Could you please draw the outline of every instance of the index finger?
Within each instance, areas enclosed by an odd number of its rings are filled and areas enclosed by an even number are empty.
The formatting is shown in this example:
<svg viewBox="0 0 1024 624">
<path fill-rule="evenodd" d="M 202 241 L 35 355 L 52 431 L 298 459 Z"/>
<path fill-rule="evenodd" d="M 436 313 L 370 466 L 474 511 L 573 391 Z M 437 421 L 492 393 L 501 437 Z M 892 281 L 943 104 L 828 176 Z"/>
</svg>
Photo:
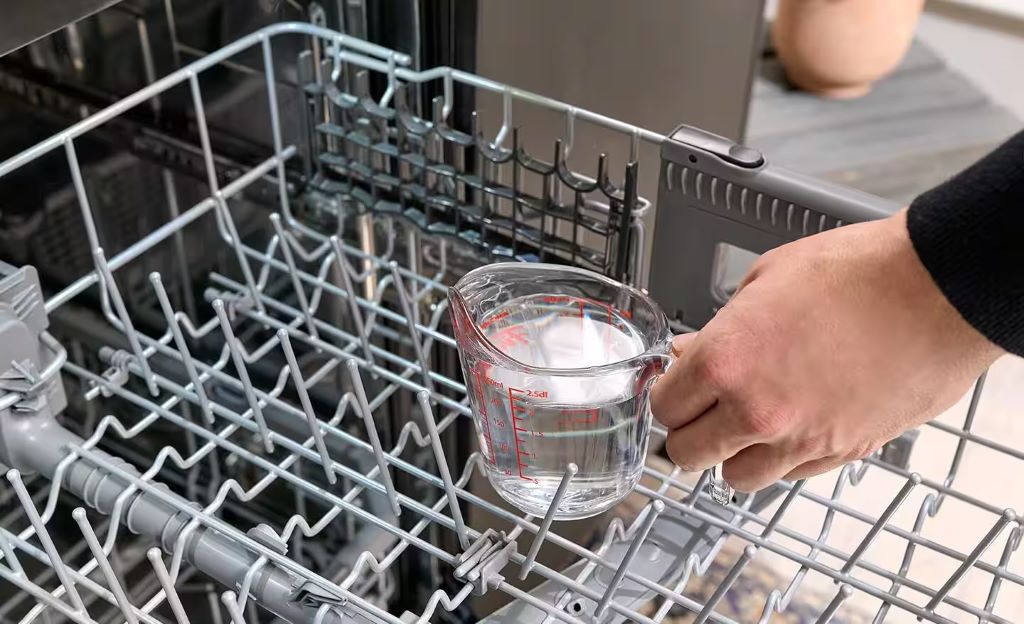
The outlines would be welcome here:
<svg viewBox="0 0 1024 624">
<path fill-rule="evenodd" d="M 685 426 L 715 405 L 718 399 L 708 384 L 700 382 L 695 372 L 694 362 L 699 352 L 698 333 L 676 336 L 672 342 L 672 350 L 677 359 L 654 385 L 652 389 L 651 402 L 652 413 L 658 421 L 670 429 L 674 429 Z"/>
</svg>

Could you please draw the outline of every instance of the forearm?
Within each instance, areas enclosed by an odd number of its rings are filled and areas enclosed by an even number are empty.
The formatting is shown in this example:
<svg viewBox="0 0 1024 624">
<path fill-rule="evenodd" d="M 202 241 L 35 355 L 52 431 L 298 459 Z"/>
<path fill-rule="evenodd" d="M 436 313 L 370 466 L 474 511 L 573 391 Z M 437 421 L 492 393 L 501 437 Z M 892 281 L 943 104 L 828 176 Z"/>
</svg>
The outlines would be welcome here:
<svg viewBox="0 0 1024 624">
<path fill-rule="evenodd" d="M 975 165 L 945 183 L 923 194 L 912 203 L 907 215 L 907 227 L 917 255 L 941 291 L 966 321 L 999 347 L 1018 355 L 1024 355 L 1024 132 L 1020 132 Z"/>
</svg>

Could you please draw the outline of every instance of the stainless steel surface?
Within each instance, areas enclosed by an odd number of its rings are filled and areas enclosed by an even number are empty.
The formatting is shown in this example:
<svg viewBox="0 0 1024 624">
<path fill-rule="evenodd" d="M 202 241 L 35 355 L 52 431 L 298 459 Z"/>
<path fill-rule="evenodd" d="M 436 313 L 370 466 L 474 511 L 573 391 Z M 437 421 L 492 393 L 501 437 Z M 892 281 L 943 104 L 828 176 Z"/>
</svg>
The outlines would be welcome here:
<svg viewBox="0 0 1024 624">
<path fill-rule="evenodd" d="M 682 611 L 702 622 L 768 621 L 813 582 L 829 588 L 811 616 L 821 623 L 851 615 L 850 603 L 864 597 L 882 620 L 1013 622 L 1024 580 L 1014 556 L 1022 531 L 1011 506 L 1020 496 L 967 479 L 975 454 L 996 454 L 1012 475 L 1024 460 L 1024 441 L 983 425 L 980 381 L 970 405 L 923 428 L 933 442 L 915 449 L 908 469 L 872 457 L 813 482 L 785 483 L 721 507 L 707 495 L 707 472 L 695 483 L 678 469 L 651 462 L 628 510 L 621 510 L 590 540 L 572 536 L 572 524 L 548 523 L 492 503 L 468 484 L 478 471 L 478 453 L 452 466 L 453 447 L 444 442 L 469 416 L 464 384 L 439 364 L 454 357 L 444 295 L 461 259 L 480 257 L 472 244 L 429 232 L 413 237 L 424 245 L 417 272 L 397 261 L 410 221 L 380 209 L 362 236 L 378 238 L 372 255 L 355 238 L 341 239 L 302 220 L 284 166 L 301 152 L 283 136 L 271 51 L 284 36 L 312 37 L 335 46 L 335 56 L 400 86 L 430 80 L 464 83 L 507 102 L 506 140 L 524 103 L 592 124 L 622 144 L 661 145 L 661 134 L 497 82 L 443 68 L 409 71 L 392 51 L 307 24 L 279 24 L 247 36 L 0 164 L 0 179 L 52 151 L 63 154 L 75 177 L 87 176 L 73 147 L 99 125 L 177 86 L 193 97 L 210 194 L 107 259 L 83 183 L 75 187 L 94 261 L 77 281 L 46 297 L 44 308 L 51 316 L 97 294 L 102 313 L 93 332 L 105 346 L 93 358 L 61 355 L 40 376 L 54 380 L 58 372 L 104 416 L 81 424 L 20 416 L 12 441 L 19 450 L 0 496 L 12 511 L 0 524 L 0 591 L 8 592 L 0 612 L 22 621 L 269 622 L 268 610 L 295 622 L 403 622 L 462 616 L 470 595 L 481 592 L 514 600 L 490 622 L 662 622 Z M 220 186 L 203 113 L 203 72 L 250 50 L 263 57 L 272 144 L 262 162 Z M 186 246 L 200 229 L 215 231 L 229 269 L 212 272 L 194 317 L 155 274 L 147 285 L 159 306 L 154 330 L 138 322 L 136 302 L 120 291 L 127 268 L 181 234 Z M 239 234 L 237 198 L 261 186 L 272 189 L 277 216 L 267 219 L 265 240 Z M 775 560 L 786 572 L 751 612 L 731 613 L 732 598 L 761 559 Z M 426 597 L 394 613 L 391 605 L 414 588 L 394 586 L 393 573 L 416 554 L 431 561 Z M 371 123 L 401 90 L 362 100 L 347 112 Z M 954 506 L 971 510 L 972 522 L 938 534 L 928 531 Z M 23 388 L 2 386 L 0 420 L 23 398 Z M 451 100 L 439 102 L 439 117 L 406 119 L 407 123 L 443 124 Z M 707 593 L 697 590 L 717 562 L 726 571 Z M 399 412 L 399 428 L 388 436 L 389 404 L 415 406 Z M 347 309 L 354 318 L 339 325 L 321 309 Z M 854 542 L 836 542 L 839 526 L 854 527 Z M 336 568 L 323 562 L 323 545 L 344 561 Z M 55 354 L 65 351 L 46 333 L 42 345 Z M 411 483 L 427 494 L 414 495 L 400 484 Z M 376 281 L 371 297 L 362 296 L 368 280 Z M 338 89 L 343 103 L 352 103 L 354 94 Z M 339 552 L 335 533 L 349 539 Z M 528 545 L 544 543 L 536 559 Z M 923 582 L 922 571 L 942 570 Z"/>
<path fill-rule="evenodd" d="M 759 34 L 763 19 L 763 1 L 727 0 L 711 3 L 683 3 L 670 0 L 657 0 L 640 4 L 613 0 L 565 0 L 555 3 L 542 0 L 479 0 L 477 73 L 567 102 L 584 103 L 591 110 L 644 127 L 668 130 L 683 121 L 738 141 L 743 138 L 752 79 L 761 50 Z M 538 138 L 542 129 L 529 130 Z"/>
<path fill-rule="evenodd" d="M 683 121 L 738 141 L 744 138 L 750 91 L 760 52 L 760 35 L 764 12 L 762 0 L 724 0 L 698 3 L 657 0 L 638 3 L 615 0 L 517 0 L 479 0 L 476 71 L 480 75 L 549 96 L 641 127 L 667 132 Z M 548 138 L 566 134 L 564 119 L 524 105 L 515 111 L 524 147 L 546 156 Z M 596 153 L 607 153 L 615 167 L 629 160 L 634 144 L 609 134 L 582 135 L 573 147 L 582 160 Z M 481 97 L 476 107 L 489 130 L 499 124 L 498 99 Z M 657 170 L 641 171 L 640 196 L 656 196 Z"/>
<path fill-rule="evenodd" d="M 121 0 L 60 0 L 56 1 L 38 0 L 7 0 L 3 7 L 3 17 L 0 21 L 0 56 L 18 49 L 51 33 L 57 31 L 119 2 Z"/>
</svg>

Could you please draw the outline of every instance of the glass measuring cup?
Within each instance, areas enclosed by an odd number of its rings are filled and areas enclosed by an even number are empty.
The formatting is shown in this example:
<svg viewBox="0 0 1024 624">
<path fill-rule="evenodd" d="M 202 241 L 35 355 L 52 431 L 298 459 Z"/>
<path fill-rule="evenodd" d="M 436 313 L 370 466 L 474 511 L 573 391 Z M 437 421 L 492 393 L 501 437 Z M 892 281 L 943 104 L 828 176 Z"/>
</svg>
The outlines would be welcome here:
<svg viewBox="0 0 1024 624">
<path fill-rule="evenodd" d="M 554 501 L 556 520 L 585 518 L 603 512 L 630 493 L 640 479 L 646 453 L 650 422 L 649 391 L 653 381 L 668 366 L 670 333 L 665 315 L 645 293 L 584 269 L 549 264 L 501 263 L 483 266 L 466 274 L 449 292 L 455 335 L 488 477 L 495 490 L 508 502 L 532 515 L 544 516 Z M 558 494 L 563 478 L 569 481 Z"/>
</svg>

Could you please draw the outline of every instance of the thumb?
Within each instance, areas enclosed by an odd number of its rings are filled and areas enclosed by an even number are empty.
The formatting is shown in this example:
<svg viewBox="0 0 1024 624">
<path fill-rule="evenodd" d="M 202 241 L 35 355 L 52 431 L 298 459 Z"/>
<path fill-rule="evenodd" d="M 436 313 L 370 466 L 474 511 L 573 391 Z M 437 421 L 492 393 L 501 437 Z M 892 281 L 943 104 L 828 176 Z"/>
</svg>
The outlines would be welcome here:
<svg viewBox="0 0 1024 624">
<path fill-rule="evenodd" d="M 691 332 L 691 333 L 676 335 L 671 342 L 671 347 L 672 355 L 677 358 L 683 355 L 689 348 L 698 335 L 698 332 Z"/>
</svg>

